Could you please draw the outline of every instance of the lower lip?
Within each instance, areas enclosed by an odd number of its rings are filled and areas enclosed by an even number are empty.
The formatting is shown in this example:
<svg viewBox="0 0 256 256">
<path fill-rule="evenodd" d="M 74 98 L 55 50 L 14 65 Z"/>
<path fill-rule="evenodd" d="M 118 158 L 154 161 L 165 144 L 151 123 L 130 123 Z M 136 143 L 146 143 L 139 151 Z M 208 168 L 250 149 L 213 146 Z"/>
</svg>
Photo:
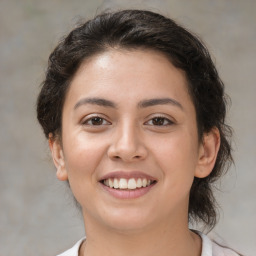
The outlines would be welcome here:
<svg viewBox="0 0 256 256">
<path fill-rule="evenodd" d="M 149 192 L 151 189 L 155 184 L 156 183 L 149 185 L 151 186 L 139 188 L 131 190 L 119 189 L 110 188 L 110 187 L 103 185 L 105 184 L 100 183 L 105 190 L 109 193 L 116 198 L 121 199 L 133 199 L 141 197 Z"/>
</svg>

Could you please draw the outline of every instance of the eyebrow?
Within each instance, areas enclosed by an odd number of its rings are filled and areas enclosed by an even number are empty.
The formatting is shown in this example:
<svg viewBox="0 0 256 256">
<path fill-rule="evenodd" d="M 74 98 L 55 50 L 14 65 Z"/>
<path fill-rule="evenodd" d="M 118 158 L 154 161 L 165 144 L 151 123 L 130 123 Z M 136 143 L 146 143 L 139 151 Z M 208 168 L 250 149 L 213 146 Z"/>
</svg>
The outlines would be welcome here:
<svg viewBox="0 0 256 256">
<path fill-rule="evenodd" d="M 178 107 L 183 110 L 183 106 L 177 101 L 171 98 L 152 98 L 154 99 L 149 99 L 140 101 L 138 104 L 138 108 L 145 108 L 157 105 L 165 105 L 169 104 Z M 80 100 L 75 104 L 74 109 L 76 109 L 81 106 L 84 105 L 89 104 L 101 106 L 106 107 L 117 108 L 117 105 L 113 102 L 109 100 L 102 98 L 98 98 L 92 97 L 94 98 L 84 98 Z"/>
<path fill-rule="evenodd" d="M 156 99 L 152 99 L 144 100 L 138 103 L 139 108 L 144 108 L 153 106 L 158 105 L 164 105 L 168 104 L 179 107 L 179 108 L 183 110 L 183 106 L 177 101 L 171 98 L 154 98 Z"/>
<path fill-rule="evenodd" d="M 75 104 L 74 110 L 75 108 L 76 110 L 79 106 L 83 105 L 90 104 L 106 107 L 117 108 L 116 104 L 111 101 L 101 98 L 84 98 L 80 100 Z"/>
</svg>

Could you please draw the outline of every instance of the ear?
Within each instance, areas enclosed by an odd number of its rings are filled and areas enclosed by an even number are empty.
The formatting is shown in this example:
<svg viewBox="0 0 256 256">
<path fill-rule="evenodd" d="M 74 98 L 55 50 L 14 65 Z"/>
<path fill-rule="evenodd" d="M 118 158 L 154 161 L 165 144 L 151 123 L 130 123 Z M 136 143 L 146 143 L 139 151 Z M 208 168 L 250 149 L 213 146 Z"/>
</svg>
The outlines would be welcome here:
<svg viewBox="0 0 256 256">
<path fill-rule="evenodd" d="M 52 158 L 55 166 L 57 170 L 56 175 L 59 180 L 63 181 L 68 180 L 68 176 L 65 164 L 63 151 L 59 139 L 53 138 L 52 134 L 50 134 L 49 137 L 49 146 L 52 154 Z"/>
<path fill-rule="evenodd" d="M 198 164 L 195 173 L 195 177 L 202 178 L 204 178 L 208 176 L 212 171 L 214 167 L 218 153 L 220 146 L 220 134 L 218 128 L 214 127 L 209 133 L 205 133 L 203 136 L 203 140 L 201 144 L 200 143 L 199 153 Z"/>
</svg>

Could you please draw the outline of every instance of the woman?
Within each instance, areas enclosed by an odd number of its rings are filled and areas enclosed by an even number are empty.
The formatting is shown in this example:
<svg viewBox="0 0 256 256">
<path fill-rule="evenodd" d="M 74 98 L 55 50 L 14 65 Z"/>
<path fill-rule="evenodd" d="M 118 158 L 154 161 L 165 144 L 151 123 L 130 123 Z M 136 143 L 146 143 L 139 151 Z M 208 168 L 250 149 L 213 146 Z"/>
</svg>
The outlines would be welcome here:
<svg viewBox="0 0 256 256">
<path fill-rule="evenodd" d="M 216 223 L 215 200 L 212 191 L 212 185 L 223 173 L 232 161 L 230 141 L 231 131 L 225 123 L 226 107 L 224 88 L 208 52 L 199 39 L 171 20 L 155 13 L 138 10 L 126 10 L 118 12 L 102 14 L 76 28 L 65 38 L 59 44 L 50 56 L 48 68 L 37 105 L 38 119 L 48 140 L 59 180 L 68 182 L 75 198 L 81 207 L 87 238 L 82 239 L 72 248 L 60 255 L 119 255 L 177 255 L 205 256 L 210 255 L 238 255 L 231 250 L 218 245 L 201 232 L 188 229 L 189 222 L 203 222 L 210 230 Z"/>
</svg>

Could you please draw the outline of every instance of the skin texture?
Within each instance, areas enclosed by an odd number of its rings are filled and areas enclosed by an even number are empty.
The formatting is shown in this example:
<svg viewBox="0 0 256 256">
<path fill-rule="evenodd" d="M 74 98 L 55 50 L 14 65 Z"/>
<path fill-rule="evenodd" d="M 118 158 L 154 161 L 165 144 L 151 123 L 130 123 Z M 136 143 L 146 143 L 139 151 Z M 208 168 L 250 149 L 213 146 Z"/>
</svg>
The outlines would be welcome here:
<svg viewBox="0 0 256 256">
<path fill-rule="evenodd" d="M 110 50 L 85 61 L 79 69 L 71 83 L 63 108 L 62 131 L 62 141 L 50 139 L 50 146 L 57 171 L 57 177 L 61 180 L 68 180 L 73 193 L 82 208 L 87 236 L 86 245 L 81 246 L 80 255 L 154 255 L 167 255 L 171 252 L 175 255 L 200 255 L 201 247 L 201 242 L 199 237 L 188 229 L 188 207 L 189 193 L 194 176 L 201 178 L 208 176 L 214 166 L 220 142 L 218 130 L 214 129 L 209 133 L 204 135 L 202 144 L 198 140 L 195 109 L 187 90 L 187 83 L 184 73 L 173 66 L 167 58 L 158 52 L 137 50 L 129 51 L 121 50 Z M 117 198 L 107 191 L 100 182 L 103 176 L 119 171 L 130 174 L 135 171 L 151 176 L 157 181 L 147 193 L 137 198 L 123 199 Z M 145 102 L 154 99 L 168 99 L 173 102 L 153 104 L 146 106 Z M 95 97 L 109 101 L 107 106 L 103 106 L 95 103 Z"/>
</svg>

